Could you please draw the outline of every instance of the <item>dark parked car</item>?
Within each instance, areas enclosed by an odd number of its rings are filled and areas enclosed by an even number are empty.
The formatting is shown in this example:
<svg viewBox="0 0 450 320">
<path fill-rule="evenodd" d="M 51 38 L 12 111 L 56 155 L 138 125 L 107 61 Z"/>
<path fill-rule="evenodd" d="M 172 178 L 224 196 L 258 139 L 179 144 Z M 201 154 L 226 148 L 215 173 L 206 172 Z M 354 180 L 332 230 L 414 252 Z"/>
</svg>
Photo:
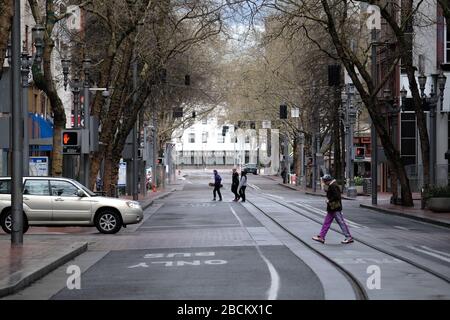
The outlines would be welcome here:
<svg viewBox="0 0 450 320">
<path fill-rule="evenodd" d="M 257 173 L 258 175 L 257 168 L 256 164 L 245 164 L 242 169 L 244 171 L 247 173 L 252 173 L 256 175 Z"/>
</svg>

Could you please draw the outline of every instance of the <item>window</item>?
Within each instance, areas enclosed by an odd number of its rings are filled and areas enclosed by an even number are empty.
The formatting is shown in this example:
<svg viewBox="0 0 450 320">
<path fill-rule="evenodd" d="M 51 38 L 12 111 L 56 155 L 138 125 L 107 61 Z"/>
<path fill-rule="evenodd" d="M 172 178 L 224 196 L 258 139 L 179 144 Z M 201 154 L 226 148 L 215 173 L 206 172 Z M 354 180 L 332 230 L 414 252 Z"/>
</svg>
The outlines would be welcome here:
<svg viewBox="0 0 450 320">
<path fill-rule="evenodd" d="M 207 143 L 208 134 L 207 132 L 203 132 L 202 135 L 202 143 Z"/>
<path fill-rule="evenodd" d="M 445 61 L 446 63 L 450 63 L 450 23 L 447 23 L 445 30 Z"/>
<path fill-rule="evenodd" d="M 9 180 L 0 180 L 0 194 L 10 194 L 11 192 L 11 181 Z"/>
<path fill-rule="evenodd" d="M 221 135 L 223 134 L 219 132 L 217 138 L 217 142 L 220 143 L 224 143 L 225 141 L 225 136 Z"/>
<path fill-rule="evenodd" d="M 188 140 L 189 143 L 195 143 L 195 133 L 189 133 Z"/>
<path fill-rule="evenodd" d="M 401 157 L 405 165 L 416 165 L 416 156 L 417 152 L 416 147 L 416 123 L 415 114 L 407 112 L 401 114 Z"/>
<path fill-rule="evenodd" d="M 46 196 L 50 195 L 49 190 L 49 185 L 48 180 L 26 180 L 23 193 L 25 195 L 41 195 Z"/>
<path fill-rule="evenodd" d="M 76 197 L 77 195 L 76 194 L 78 190 L 79 189 L 72 184 L 66 181 L 62 181 L 52 180 L 50 182 L 51 190 L 51 194 L 54 196 L 72 197 Z"/>
</svg>

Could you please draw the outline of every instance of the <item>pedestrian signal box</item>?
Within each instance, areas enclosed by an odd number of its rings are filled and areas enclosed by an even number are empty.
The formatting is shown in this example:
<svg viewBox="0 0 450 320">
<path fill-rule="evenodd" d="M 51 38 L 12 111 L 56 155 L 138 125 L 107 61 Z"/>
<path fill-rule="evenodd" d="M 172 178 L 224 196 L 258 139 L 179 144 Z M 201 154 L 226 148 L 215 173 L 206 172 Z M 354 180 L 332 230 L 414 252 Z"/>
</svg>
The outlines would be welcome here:
<svg viewBox="0 0 450 320">
<path fill-rule="evenodd" d="M 62 133 L 62 139 L 63 154 L 80 154 L 81 152 L 80 135 L 80 131 L 78 130 L 63 130 Z"/>
<path fill-rule="evenodd" d="M 355 159 L 364 159 L 365 157 L 365 147 L 356 147 L 355 154 Z"/>
</svg>

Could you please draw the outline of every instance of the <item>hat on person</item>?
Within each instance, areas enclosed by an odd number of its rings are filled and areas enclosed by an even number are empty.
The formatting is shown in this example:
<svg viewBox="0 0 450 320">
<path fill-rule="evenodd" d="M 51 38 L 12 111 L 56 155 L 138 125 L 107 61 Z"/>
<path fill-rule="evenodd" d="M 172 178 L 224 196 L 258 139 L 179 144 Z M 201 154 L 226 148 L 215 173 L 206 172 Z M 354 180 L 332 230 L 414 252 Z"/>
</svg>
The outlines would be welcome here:
<svg viewBox="0 0 450 320">
<path fill-rule="evenodd" d="M 332 179 L 331 175 L 327 174 L 325 174 L 322 178 L 323 181 L 331 181 Z"/>
</svg>

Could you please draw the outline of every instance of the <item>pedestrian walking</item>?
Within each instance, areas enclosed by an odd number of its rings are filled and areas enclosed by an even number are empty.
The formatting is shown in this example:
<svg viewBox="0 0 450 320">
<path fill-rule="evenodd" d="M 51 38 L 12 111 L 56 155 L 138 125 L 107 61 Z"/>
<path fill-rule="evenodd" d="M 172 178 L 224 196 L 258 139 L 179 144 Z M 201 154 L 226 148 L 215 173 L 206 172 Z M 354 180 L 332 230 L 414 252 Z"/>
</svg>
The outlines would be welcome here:
<svg viewBox="0 0 450 320">
<path fill-rule="evenodd" d="M 239 174 L 238 174 L 236 169 L 234 167 L 232 170 L 232 179 L 231 190 L 235 197 L 233 201 L 238 201 L 239 199 L 238 189 L 240 181 L 239 180 Z"/>
<path fill-rule="evenodd" d="M 340 243 L 347 244 L 354 242 L 347 225 L 342 214 L 342 210 L 341 191 L 335 180 L 328 174 L 325 174 L 322 178 L 323 181 L 328 188 L 327 193 L 327 213 L 319 235 L 313 237 L 312 239 L 319 242 L 324 243 L 326 235 L 334 219 L 336 220 L 345 236 L 345 239 Z"/>
<path fill-rule="evenodd" d="M 221 182 L 222 180 L 221 176 L 219 175 L 217 170 L 213 170 L 214 175 L 214 179 L 213 200 L 214 202 L 216 199 L 216 192 L 218 193 L 219 197 L 219 201 L 222 201 L 222 196 L 220 190 L 220 189 L 222 186 Z"/>
<path fill-rule="evenodd" d="M 283 179 L 283 184 L 286 184 L 287 180 L 286 182 L 287 174 L 286 169 L 284 166 L 281 172 L 281 176 Z"/>
<path fill-rule="evenodd" d="M 245 202 L 246 200 L 245 192 L 247 185 L 247 178 L 246 173 L 245 171 L 241 171 L 241 178 L 239 184 L 239 196 L 242 200 L 240 201 Z"/>
</svg>

